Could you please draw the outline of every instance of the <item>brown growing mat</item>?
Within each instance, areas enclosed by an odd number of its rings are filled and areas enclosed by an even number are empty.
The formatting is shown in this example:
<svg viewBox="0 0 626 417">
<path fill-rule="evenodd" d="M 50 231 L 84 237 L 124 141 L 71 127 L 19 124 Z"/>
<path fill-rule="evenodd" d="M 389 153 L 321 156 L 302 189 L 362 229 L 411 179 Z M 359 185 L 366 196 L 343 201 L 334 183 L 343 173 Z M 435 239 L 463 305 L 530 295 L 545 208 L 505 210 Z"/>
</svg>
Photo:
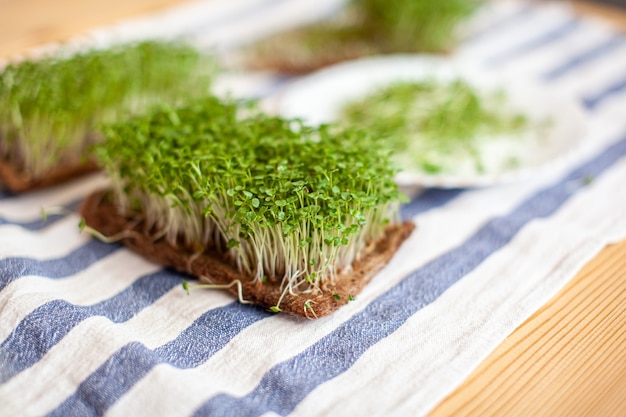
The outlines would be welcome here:
<svg viewBox="0 0 626 417">
<path fill-rule="evenodd" d="M 250 70 L 265 70 L 292 75 L 304 75 L 341 62 L 348 61 L 367 56 L 373 55 L 377 52 L 364 42 L 355 42 L 351 45 L 341 48 L 333 47 L 321 48 L 314 54 L 310 52 L 304 52 L 302 46 L 298 45 L 298 36 L 291 38 L 289 34 L 267 40 L 257 49 L 251 49 L 242 53 L 239 59 L 239 64 Z"/>
<path fill-rule="evenodd" d="M 277 304 L 281 294 L 280 284 L 270 281 L 266 283 L 252 283 L 249 278 L 230 265 L 217 252 L 206 252 L 199 256 L 179 248 L 174 248 L 162 239 L 155 240 L 151 235 L 143 233 L 142 224 L 120 215 L 106 197 L 107 191 L 101 190 L 89 195 L 80 207 L 80 212 L 88 226 L 107 236 L 113 236 L 131 230 L 120 242 L 150 260 L 200 278 L 207 283 L 228 284 L 238 280 L 242 283 L 242 291 L 244 299 L 269 308 Z M 412 222 L 408 221 L 403 223 L 389 226 L 384 237 L 371 246 L 363 257 L 353 265 L 353 270 L 339 275 L 333 284 L 327 284 L 320 294 L 285 295 L 280 304 L 281 311 L 298 316 L 313 318 L 321 317 L 329 314 L 348 302 L 351 296 L 358 294 L 367 283 L 387 264 L 394 254 L 415 228 Z M 228 291 L 236 295 L 238 290 L 236 286 L 231 286 Z"/>
<path fill-rule="evenodd" d="M 37 178 L 33 178 L 26 173 L 20 171 L 7 161 L 0 160 L 0 183 L 10 191 L 14 193 L 19 193 L 36 190 L 58 184 L 63 182 L 95 171 L 99 169 L 97 165 L 93 160 L 78 164 L 60 165 L 44 175 Z"/>
</svg>

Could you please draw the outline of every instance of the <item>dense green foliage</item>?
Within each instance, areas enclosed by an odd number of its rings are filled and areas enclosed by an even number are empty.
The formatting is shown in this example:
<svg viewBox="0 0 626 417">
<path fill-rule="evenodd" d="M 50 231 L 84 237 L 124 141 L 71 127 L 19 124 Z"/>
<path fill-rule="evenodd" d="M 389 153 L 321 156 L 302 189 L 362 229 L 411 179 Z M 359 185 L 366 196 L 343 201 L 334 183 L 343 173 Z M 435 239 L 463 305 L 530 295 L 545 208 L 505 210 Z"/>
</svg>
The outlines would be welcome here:
<svg viewBox="0 0 626 417">
<path fill-rule="evenodd" d="M 528 127 L 528 122 L 522 114 L 511 112 L 506 109 L 506 98 L 503 92 L 481 93 L 474 87 L 459 79 L 448 82 L 431 80 L 416 82 L 398 82 L 377 90 L 360 100 L 346 104 L 342 110 L 341 118 L 347 125 L 359 127 L 369 131 L 375 137 L 385 141 L 394 152 L 399 163 L 404 170 L 431 173 L 444 172 L 461 159 L 473 158 L 476 172 L 483 171 L 480 149 L 480 143 L 501 134 L 517 133 Z"/>
<path fill-rule="evenodd" d="M 396 219 L 399 195 L 390 166 L 388 153 L 371 144 L 363 131 L 308 127 L 297 121 L 269 116 L 236 103 L 208 97 L 179 108 L 165 108 L 104 127 L 105 141 L 97 147 L 96 153 L 112 178 L 114 203 L 127 215 L 140 214 L 145 221 L 145 227 L 174 244 L 199 253 L 209 247 L 227 254 L 235 265 L 258 281 L 279 280 L 287 291 L 312 291 L 341 271 L 349 269 L 370 242 L 381 237 L 387 222 Z"/>
<path fill-rule="evenodd" d="M 427 0 L 352 0 L 350 5 L 358 17 L 357 21 L 362 30 L 363 36 L 368 36 L 379 45 L 380 51 L 385 53 L 396 52 L 441 51 L 450 48 L 454 40 L 455 30 L 458 23 L 469 16 L 474 11 L 478 4 L 478 0 L 441 0 L 437 1 Z"/>
<path fill-rule="evenodd" d="M 178 103 L 181 96 L 199 96 L 207 93 L 216 66 L 211 58 L 203 56 L 191 47 L 176 43 L 144 42 L 137 44 L 112 47 L 108 49 L 95 49 L 69 56 L 58 55 L 35 61 L 25 61 L 8 65 L 0 74 L 0 159 L 7 160 L 32 177 L 38 177 L 60 164 L 77 163 L 84 156 L 86 147 L 97 138 L 92 133 L 94 124 L 113 121 L 132 113 L 139 112 L 156 103 Z"/>
</svg>

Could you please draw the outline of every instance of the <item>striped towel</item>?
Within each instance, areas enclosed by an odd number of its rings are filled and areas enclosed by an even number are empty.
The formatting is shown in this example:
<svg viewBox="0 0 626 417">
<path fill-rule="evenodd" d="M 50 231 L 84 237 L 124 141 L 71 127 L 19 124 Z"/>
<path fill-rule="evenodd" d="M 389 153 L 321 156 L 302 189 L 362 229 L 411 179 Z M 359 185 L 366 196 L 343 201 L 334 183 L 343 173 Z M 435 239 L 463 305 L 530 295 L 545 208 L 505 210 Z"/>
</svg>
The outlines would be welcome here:
<svg viewBox="0 0 626 417">
<path fill-rule="evenodd" d="M 563 5 L 500 1 L 483 8 L 467 28 L 467 37 L 455 54 L 498 68 L 514 71 L 578 96 L 589 112 L 590 127 L 585 152 L 562 168 L 522 183 L 479 189 L 427 189 L 402 208 L 402 213 L 419 227 L 388 265 L 355 300 L 331 316 L 314 321 L 301 320 L 240 304 L 226 292 L 197 290 L 187 295 L 180 286 L 182 276 L 146 261 L 118 245 L 102 243 L 78 232 L 76 214 L 56 214 L 43 221 L 39 208 L 62 205 L 73 210 L 90 191 L 107 183 L 99 174 L 61 186 L 23 196 L 0 194 L 0 416 L 163 416 L 282 415 L 305 416 L 424 415 L 456 387 L 512 331 L 553 296 L 608 243 L 626 238 L 626 37 L 596 21 L 579 18 Z M 92 38 L 143 37 L 157 26 L 162 33 L 190 32 L 201 45 L 212 45 L 223 54 L 243 42 L 278 29 L 334 13 L 340 2 L 323 0 L 216 0 L 193 3 L 168 12 L 94 32 Z M 242 95 L 261 97 L 277 91 L 284 79 L 268 74 L 247 74 L 228 81 Z"/>
</svg>

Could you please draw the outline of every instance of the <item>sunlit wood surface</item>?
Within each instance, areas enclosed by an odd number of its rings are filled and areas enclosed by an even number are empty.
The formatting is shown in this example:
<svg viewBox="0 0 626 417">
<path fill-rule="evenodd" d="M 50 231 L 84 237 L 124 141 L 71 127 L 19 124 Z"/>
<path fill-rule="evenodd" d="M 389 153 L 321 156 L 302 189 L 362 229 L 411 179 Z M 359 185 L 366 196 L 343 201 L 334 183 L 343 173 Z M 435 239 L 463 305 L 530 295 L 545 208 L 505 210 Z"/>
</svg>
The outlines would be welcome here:
<svg viewBox="0 0 626 417">
<path fill-rule="evenodd" d="M 0 0 L 0 57 L 6 57 L 21 53 L 29 48 L 52 42 L 62 41 L 92 28 L 115 23 L 121 19 L 152 12 L 158 11 L 182 2 L 181 0 L 55 0 L 51 1 L 41 0 Z"/>
<path fill-rule="evenodd" d="M 460 416 L 626 416 L 626 241 L 606 248 L 582 270 L 561 292 L 517 329 L 479 366 L 469 378 L 431 413 L 431 417 Z M 177 0 L 0 0 L 0 57 L 14 56 L 36 46 L 66 39 L 94 27 L 111 24 L 122 19 L 160 10 L 181 2 Z M 577 1 L 574 6 L 582 13 L 608 19 L 626 29 L 626 14 L 606 6 L 596 6 Z"/>
<path fill-rule="evenodd" d="M 626 241 L 606 248 L 591 262 L 554 298 L 509 336 L 473 373 L 464 383 L 431 413 L 431 417 L 454 416 L 578 416 L 626 416 Z"/>
</svg>

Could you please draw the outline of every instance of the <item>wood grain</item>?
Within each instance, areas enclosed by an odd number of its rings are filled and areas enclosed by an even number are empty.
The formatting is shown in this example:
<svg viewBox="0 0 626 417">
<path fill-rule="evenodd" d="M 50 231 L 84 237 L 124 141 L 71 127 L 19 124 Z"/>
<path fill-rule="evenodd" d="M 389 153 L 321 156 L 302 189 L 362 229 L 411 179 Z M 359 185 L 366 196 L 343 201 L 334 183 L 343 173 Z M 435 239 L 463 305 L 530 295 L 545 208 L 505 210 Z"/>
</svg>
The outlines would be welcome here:
<svg viewBox="0 0 626 417">
<path fill-rule="evenodd" d="M 0 0 L 0 58 L 6 58 L 26 51 L 31 48 L 53 42 L 64 41 L 71 37 L 84 32 L 95 27 L 113 24 L 121 19 L 161 10 L 185 2 L 180 0 L 59 0 L 52 1 L 36 0 Z"/>
<path fill-rule="evenodd" d="M 563 290 L 515 331 L 481 364 L 469 378 L 431 413 L 429 417 L 458 416 L 624 416 L 626 408 L 626 240 L 604 250 L 579 273 Z M 0 0 L 0 58 L 24 52 L 29 48 L 51 42 L 61 41 L 94 27 L 111 24 L 121 19 L 156 11 L 185 1 L 179 0 L 60 0 L 52 2 L 41 0 Z M 611 20 L 616 25 L 626 29 L 626 14 L 605 6 L 596 6 L 577 1 L 574 6 L 581 13 Z"/>
<path fill-rule="evenodd" d="M 618 244 L 609 246 L 581 270 L 579 274 L 556 296 L 515 331 L 482 363 L 464 383 L 431 413 L 429 417 L 459 416 L 624 416 L 626 409 L 626 240 Z"/>
<path fill-rule="evenodd" d="M 572 4 L 575 10 L 582 15 L 595 17 L 608 22 L 617 28 L 622 30 L 626 30 L 626 12 L 616 9 L 616 7 L 599 3 L 593 3 L 582 1 L 571 1 Z"/>
</svg>

